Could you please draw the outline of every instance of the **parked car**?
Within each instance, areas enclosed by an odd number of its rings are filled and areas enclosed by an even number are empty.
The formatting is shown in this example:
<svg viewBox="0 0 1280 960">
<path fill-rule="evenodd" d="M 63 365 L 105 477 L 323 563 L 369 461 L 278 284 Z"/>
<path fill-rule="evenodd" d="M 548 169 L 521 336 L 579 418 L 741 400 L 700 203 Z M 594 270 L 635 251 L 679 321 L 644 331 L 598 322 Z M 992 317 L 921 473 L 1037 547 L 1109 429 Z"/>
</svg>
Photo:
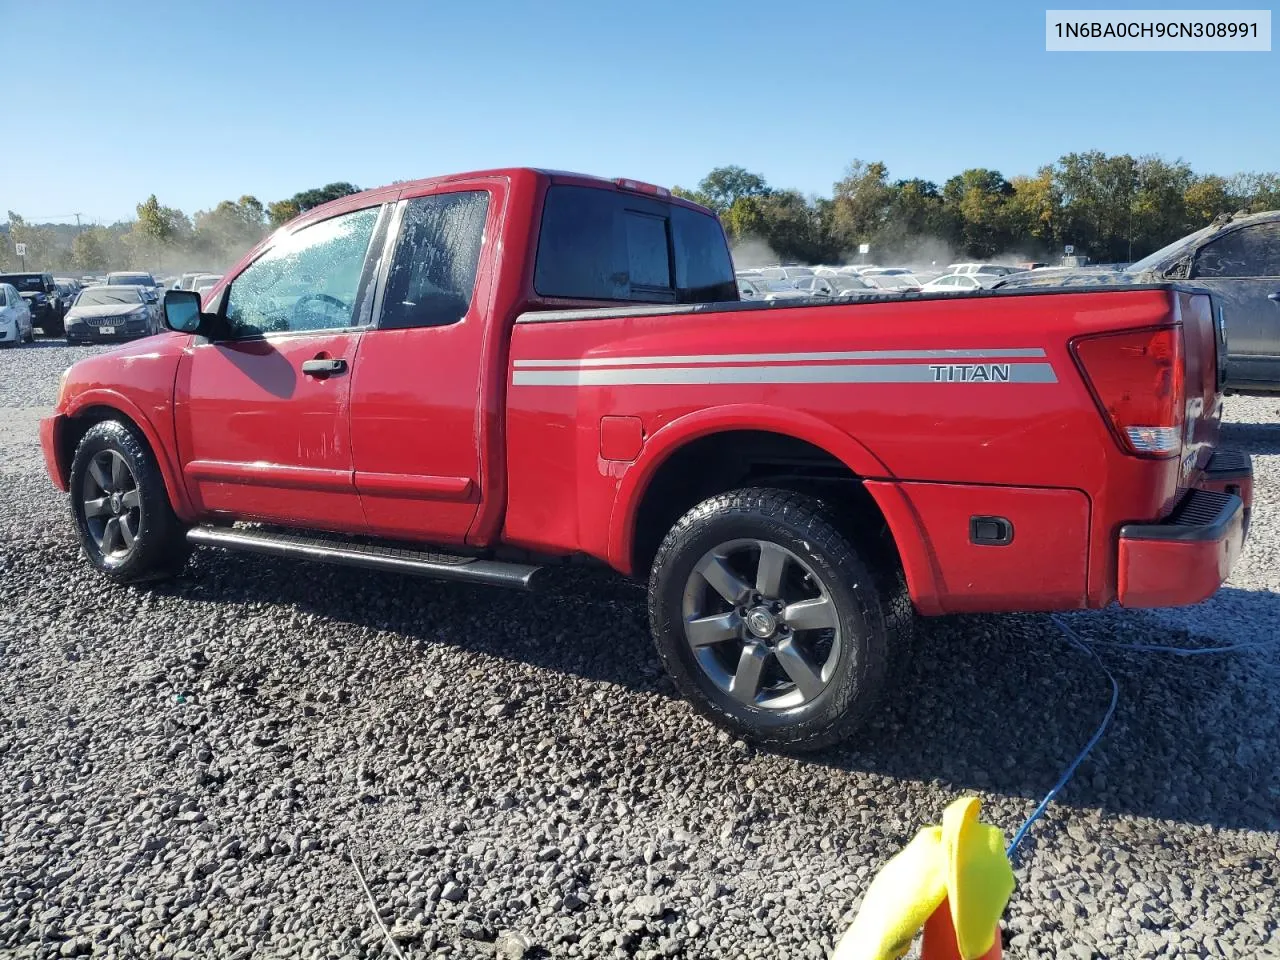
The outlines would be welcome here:
<svg viewBox="0 0 1280 960">
<path fill-rule="evenodd" d="M 859 278 L 866 284 L 873 288 L 880 290 L 899 291 L 910 291 L 920 289 L 921 285 L 913 275 L 906 271 L 881 272 L 877 271 L 868 271 L 861 274 Z"/>
<path fill-rule="evenodd" d="M 30 308 L 32 322 L 45 336 L 60 336 L 63 331 L 63 319 L 66 308 L 52 274 L 38 272 L 0 273 L 0 281 L 14 286 Z"/>
<path fill-rule="evenodd" d="M 796 289 L 810 296 L 822 298 L 851 297 L 875 292 L 875 288 L 858 277 L 850 276 L 831 275 L 804 278 L 794 281 Z"/>
<path fill-rule="evenodd" d="M 1101 265 L 1072 269 L 1040 269 L 1004 279 L 996 287 L 999 291 L 1047 287 L 1109 286 L 1177 281 L 1209 292 L 1214 300 L 1218 336 L 1222 350 L 1222 382 L 1229 392 L 1248 394 L 1280 394 L 1280 210 L 1245 215 L 1229 214 L 1122 269 Z"/>
<path fill-rule="evenodd" d="M 761 269 L 760 273 L 766 280 L 793 280 L 814 275 L 814 269 L 804 266 L 776 266 Z"/>
<path fill-rule="evenodd" d="M 743 300 L 752 300 L 762 302 L 773 302 L 785 300 L 805 300 L 809 295 L 796 288 L 794 284 L 785 280 L 771 280 L 762 278 L 738 277 L 736 281 L 739 298 Z"/>
<path fill-rule="evenodd" d="M 118 285 L 143 286 L 155 290 L 159 285 L 151 273 L 132 271 L 119 271 L 108 273 L 105 279 L 105 285 Z"/>
<path fill-rule="evenodd" d="M 68 370 L 39 435 L 51 478 L 69 497 L 80 545 L 93 568 L 117 583 L 142 582 L 181 569 L 191 544 L 535 591 L 561 560 L 587 556 L 646 583 L 653 639 L 678 689 L 732 734 L 786 749 L 825 746 L 872 717 L 894 659 L 907 657 L 913 609 L 925 615 L 1189 604 L 1213 594 L 1241 551 L 1253 478 L 1247 457 L 1216 453 L 1221 409 L 1209 297 L 1173 285 L 1045 295 L 979 295 L 980 300 L 871 298 L 861 302 L 731 303 L 737 290 L 727 241 L 713 212 L 639 182 L 514 168 L 406 183 L 345 197 L 309 211 L 266 238 L 231 269 L 215 297 L 169 290 L 164 303 L 171 334 L 82 359 Z"/>
<path fill-rule="evenodd" d="M 30 308 L 27 301 L 12 284 L 0 281 L 0 344 L 8 346 L 23 342 L 32 342 L 34 338 L 34 328 Z"/>
<path fill-rule="evenodd" d="M 949 265 L 948 270 L 951 274 L 1000 277 L 1020 272 L 1019 268 L 1015 267 L 990 263 L 961 263 Z"/>
<path fill-rule="evenodd" d="M 155 308 L 156 298 L 149 288 L 139 285 L 112 284 L 89 287 L 82 291 L 66 318 L 65 330 L 68 343 L 106 342 L 131 340 L 151 335 L 159 330 L 159 319 Z"/>
<path fill-rule="evenodd" d="M 919 287 L 920 292 L 928 294 L 974 292 L 984 290 L 995 283 L 999 278 L 994 276 L 967 274 L 946 274 L 924 284 Z"/>
<path fill-rule="evenodd" d="M 214 274 L 205 274 L 197 277 L 193 280 L 190 289 L 198 293 L 202 294 L 213 288 L 222 279 L 222 275 Z"/>
<path fill-rule="evenodd" d="M 182 273 L 176 282 L 175 289 L 189 290 L 193 288 L 192 284 L 197 277 L 210 275 L 210 271 L 190 271 Z"/>
</svg>

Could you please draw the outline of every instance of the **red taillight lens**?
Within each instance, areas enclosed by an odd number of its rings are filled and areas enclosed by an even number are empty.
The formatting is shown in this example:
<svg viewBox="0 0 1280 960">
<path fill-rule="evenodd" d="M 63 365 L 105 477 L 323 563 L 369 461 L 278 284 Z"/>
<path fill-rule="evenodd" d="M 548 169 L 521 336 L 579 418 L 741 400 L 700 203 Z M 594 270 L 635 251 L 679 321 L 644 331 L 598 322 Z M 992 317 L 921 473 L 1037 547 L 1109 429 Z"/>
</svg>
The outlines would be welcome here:
<svg viewBox="0 0 1280 960">
<path fill-rule="evenodd" d="M 1099 406 L 1126 452 L 1146 457 L 1166 457 L 1180 452 L 1185 404 L 1184 361 L 1181 328 L 1175 326 L 1077 338 L 1070 346 Z"/>
</svg>

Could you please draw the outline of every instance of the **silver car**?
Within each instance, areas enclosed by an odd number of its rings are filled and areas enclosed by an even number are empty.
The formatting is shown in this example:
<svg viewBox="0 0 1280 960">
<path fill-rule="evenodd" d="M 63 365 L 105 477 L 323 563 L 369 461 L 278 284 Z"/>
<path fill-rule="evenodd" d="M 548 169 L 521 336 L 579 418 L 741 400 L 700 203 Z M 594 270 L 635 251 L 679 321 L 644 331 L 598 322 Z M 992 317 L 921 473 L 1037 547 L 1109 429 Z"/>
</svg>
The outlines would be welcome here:
<svg viewBox="0 0 1280 960">
<path fill-rule="evenodd" d="M 34 329 L 30 309 L 26 301 L 13 285 L 6 283 L 0 283 L 0 344 L 11 345 L 22 342 L 31 343 L 34 339 Z"/>
</svg>

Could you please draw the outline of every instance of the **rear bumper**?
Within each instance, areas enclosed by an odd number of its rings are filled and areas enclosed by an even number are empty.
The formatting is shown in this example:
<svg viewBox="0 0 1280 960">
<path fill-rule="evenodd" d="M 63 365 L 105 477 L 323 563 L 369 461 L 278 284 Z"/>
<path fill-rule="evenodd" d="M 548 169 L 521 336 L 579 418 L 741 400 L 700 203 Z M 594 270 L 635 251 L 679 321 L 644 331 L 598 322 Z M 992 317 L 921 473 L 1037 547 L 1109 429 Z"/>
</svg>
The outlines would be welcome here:
<svg viewBox="0 0 1280 960">
<path fill-rule="evenodd" d="M 1245 530 L 1247 534 L 1251 513 L 1254 489 L 1252 465 L 1249 455 L 1235 451 L 1219 451 L 1214 454 L 1204 472 L 1199 488 L 1239 496 L 1243 502 Z"/>
<path fill-rule="evenodd" d="M 1124 607 L 1154 607 L 1190 605 L 1211 597 L 1227 578 L 1242 548 L 1245 537 L 1245 502 L 1239 494 L 1207 488 L 1190 491 L 1165 521 L 1154 524 L 1127 524 L 1120 529 L 1117 600 Z M 1253 485 L 1250 471 L 1249 488 Z"/>
</svg>

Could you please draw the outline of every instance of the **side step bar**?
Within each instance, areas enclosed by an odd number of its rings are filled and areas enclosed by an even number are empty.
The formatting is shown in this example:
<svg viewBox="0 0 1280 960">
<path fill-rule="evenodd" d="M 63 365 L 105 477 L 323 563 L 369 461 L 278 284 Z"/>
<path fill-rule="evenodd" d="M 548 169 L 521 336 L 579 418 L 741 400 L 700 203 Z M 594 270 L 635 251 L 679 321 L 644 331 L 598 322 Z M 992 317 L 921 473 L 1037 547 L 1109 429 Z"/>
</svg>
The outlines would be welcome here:
<svg viewBox="0 0 1280 960">
<path fill-rule="evenodd" d="M 357 542 L 314 535 L 206 526 L 196 526 L 187 531 L 187 540 L 193 544 L 272 556 L 299 559 L 446 580 L 490 585 L 529 591 L 537 590 L 546 568 L 532 565 L 494 561 L 394 546 Z"/>
</svg>

